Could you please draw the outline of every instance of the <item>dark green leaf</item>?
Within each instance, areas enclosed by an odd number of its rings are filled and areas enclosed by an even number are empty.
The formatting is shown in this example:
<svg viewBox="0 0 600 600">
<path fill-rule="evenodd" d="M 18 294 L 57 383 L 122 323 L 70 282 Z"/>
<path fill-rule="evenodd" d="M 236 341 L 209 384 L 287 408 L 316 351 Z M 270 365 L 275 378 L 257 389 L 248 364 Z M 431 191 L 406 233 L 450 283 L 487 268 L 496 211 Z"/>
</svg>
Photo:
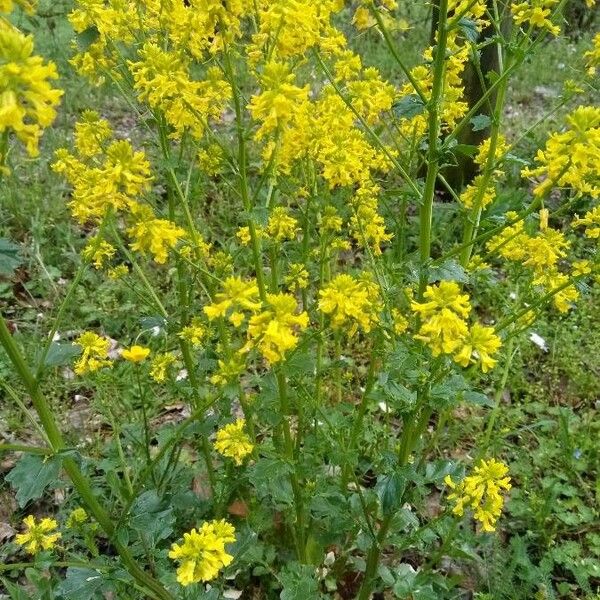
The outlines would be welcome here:
<svg viewBox="0 0 600 600">
<path fill-rule="evenodd" d="M 56 484 L 60 469 L 60 459 L 56 457 L 46 459 L 37 455 L 24 455 L 6 477 L 6 479 L 16 491 L 16 498 L 20 507 L 25 506 L 30 500 L 34 500 L 40 498 L 47 487 L 52 484 Z"/>
<path fill-rule="evenodd" d="M 19 252 L 20 247 L 9 240 L 5 238 L 0 238 L 0 275 L 10 276 L 13 272 L 22 262 Z"/>
<path fill-rule="evenodd" d="M 62 581 L 57 590 L 65 600 L 95 600 L 104 598 L 103 591 L 105 587 L 106 581 L 102 574 L 98 571 L 92 569 L 73 567 L 68 567 L 66 574 L 66 578 Z"/>
<path fill-rule="evenodd" d="M 59 343 L 61 342 L 52 342 L 44 362 L 44 366 L 53 367 L 69 364 L 74 357 L 81 354 L 81 347 L 67 342 Z"/>
<path fill-rule="evenodd" d="M 489 399 L 487 395 L 474 391 L 471 390 L 464 392 L 463 397 L 465 401 L 481 406 L 486 406 L 491 408 L 495 407 L 493 401 Z"/>
<path fill-rule="evenodd" d="M 167 500 L 159 498 L 155 490 L 149 490 L 140 495 L 132 504 L 130 514 L 129 525 L 141 536 L 143 536 L 146 542 L 150 542 L 154 544 L 168 537 L 172 532 L 175 519 L 173 512 L 173 508 Z"/>
<path fill-rule="evenodd" d="M 398 118 L 409 119 L 423 113 L 425 109 L 425 105 L 419 96 L 415 94 L 411 94 L 395 102 L 392 107 L 393 112 Z"/>
<path fill-rule="evenodd" d="M 100 35 L 98 29 L 92 25 L 80 33 L 77 34 L 78 45 L 81 51 L 87 51 L 92 44 L 97 41 Z"/>
<path fill-rule="evenodd" d="M 476 131 L 480 131 L 484 130 L 490 126 L 491 122 L 491 118 L 487 115 L 480 114 L 475 116 L 471 118 L 470 122 L 472 126 L 472 130 L 476 132 Z"/>
<path fill-rule="evenodd" d="M 404 474 L 400 473 L 395 473 L 385 478 L 381 490 L 381 499 L 382 511 L 385 517 L 392 514 L 398 509 L 402 501 L 403 494 L 406 487 L 406 478 Z"/>
<path fill-rule="evenodd" d="M 428 279 L 430 283 L 443 280 L 450 281 L 455 281 L 465 283 L 469 282 L 469 276 L 463 267 L 454 259 L 449 259 L 439 266 L 429 267 L 429 275 Z"/>
</svg>

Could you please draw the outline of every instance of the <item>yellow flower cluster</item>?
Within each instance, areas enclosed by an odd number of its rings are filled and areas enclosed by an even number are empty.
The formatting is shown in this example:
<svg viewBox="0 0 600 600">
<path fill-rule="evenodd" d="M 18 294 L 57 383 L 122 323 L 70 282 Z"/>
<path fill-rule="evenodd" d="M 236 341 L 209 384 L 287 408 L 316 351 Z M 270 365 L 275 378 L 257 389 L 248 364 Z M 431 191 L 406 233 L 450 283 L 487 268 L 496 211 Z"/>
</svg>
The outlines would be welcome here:
<svg viewBox="0 0 600 600">
<path fill-rule="evenodd" d="M 233 460 L 236 465 L 240 466 L 247 455 L 252 454 L 253 446 L 248 435 L 245 430 L 245 419 L 239 419 L 234 423 L 230 423 L 217 431 L 214 446 L 217 451 L 224 456 Z"/>
<path fill-rule="evenodd" d="M 237 328 L 245 321 L 245 314 L 241 311 L 257 312 L 261 307 L 259 296 L 258 286 L 255 280 L 244 281 L 240 278 L 236 277 L 229 277 L 223 283 L 222 290 L 216 294 L 214 300 L 211 304 L 204 307 L 204 311 L 209 320 L 227 317 Z"/>
<path fill-rule="evenodd" d="M 58 149 L 52 168 L 58 173 L 63 174 L 73 189 L 69 205 L 74 218 L 82 224 L 99 223 L 110 213 L 122 213 L 131 223 L 126 232 L 132 238 L 131 248 L 142 253 L 150 253 L 158 264 L 166 263 L 168 253 L 185 235 L 185 231 L 168 220 L 157 218 L 151 207 L 138 202 L 138 198 L 149 190 L 152 180 L 150 165 L 143 152 L 134 150 L 128 140 L 111 140 L 112 130 L 108 122 L 100 117 L 95 111 L 87 110 L 75 127 L 75 147 L 78 155 L 73 155 L 65 149 Z M 96 236 L 84 251 L 84 256 L 100 269 L 116 252 L 109 243 Z"/>
<path fill-rule="evenodd" d="M 240 352 L 246 352 L 255 347 L 270 364 L 278 362 L 283 359 L 286 352 L 296 347 L 299 340 L 297 333 L 299 329 L 305 329 L 308 325 L 309 320 L 306 312 L 297 313 L 298 306 L 295 298 L 290 294 L 281 293 L 277 294 L 267 294 L 267 300 L 266 305 L 261 312 L 251 317 L 248 324 L 248 341 Z"/>
<path fill-rule="evenodd" d="M 559 0 L 525 0 L 527 1 L 516 3 L 511 3 L 511 10 L 515 24 L 520 25 L 527 24 L 531 27 L 546 29 L 555 36 L 560 33 L 560 27 L 551 21 L 552 14 L 552 10 L 559 2 Z"/>
<path fill-rule="evenodd" d="M 235 542 L 235 528 L 225 520 L 204 522 L 199 530 L 193 529 L 183 535 L 183 543 L 172 545 L 169 553 L 169 557 L 181 563 L 177 570 L 177 581 L 184 586 L 199 582 L 209 581 L 217 577 L 221 569 L 231 564 L 233 557 L 224 550 L 226 544 Z"/>
<path fill-rule="evenodd" d="M 24 145 L 30 156 L 37 156 L 39 140 L 44 129 L 52 124 L 56 116 L 56 108 L 63 93 L 62 91 L 51 87 L 50 82 L 58 77 L 55 65 L 51 63 L 45 64 L 41 57 L 33 55 L 33 40 L 31 36 L 26 36 L 4 19 L 0 19 L 0 133 L 13 132 Z"/>
<path fill-rule="evenodd" d="M 454 501 L 455 505 L 452 512 L 458 516 L 463 516 L 465 509 L 470 507 L 474 512 L 474 518 L 480 522 L 484 532 L 495 532 L 495 525 L 501 514 L 504 502 L 502 491 L 511 489 L 510 477 L 507 477 L 508 467 L 501 462 L 494 459 L 488 461 L 482 460 L 475 466 L 471 475 L 467 476 L 459 483 L 454 482 L 448 474 L 445 479 L 445 483 L 452 491 L 448 496 L 448 500 Z"/>
<path fill-rule="evenodd" d="M 173 353 L 167 352 L 157 354 L 153 359 L 151 364 L 150 375 L 155 382 L 160 383 L 165 382 L 169 368 L 176 362 L 177 358 Z"/>
<path fill-rule="evenodd" d="M 56 520 L 49 518 L 43 518 L 37 521 L 33 515 L 28 515 L 23 521 L 26 531 L 16 535 L 15 540 L 18 545 L 24 546 L 28 553 L 34 555 L 43 550 L 49 550 L 53 548 L 61 537 L 60 533 L 55 531 L 59 525 Z"/>
<path fill-rule="evenodd" d="M 492 328 L 475 322 L 470 328 L 466 320 L 471 312 L 471 307 L 468 295 L 462 293 L 458 284 L 452 281 L 443 281 L 435 285 L 429 285 L 424 293 L 424 302 L 413 301 L 411 305 L 412 309 L 422 321 L 419 331 L 415 338 L 424 342 L 430 347 L 434 356 L 445 354 L 452 355 L 453 360 L 462 366 L 467 367 L 471 364 L 480 363 L 483 373 L 487 372 L 493 368 L 497 362 L 493 357 L 501 347 L 501 341 Z"/>
<path fill-rule="evenodd" d="M 298 230 L 297 221 L 294 217 L 290 216 L 288 209 L 284 207 L 275 207 L 271 212 L 267 223 L 266 232 L 268 236 L 278 242 L 282 242 L 288 240 L 293 240 L 296 236 Z"/>
<path fill-rule="evenodd" d="M 366 248 L 370 248 L 374 255 L 381 255 L 381 245 L 391 240 L 393 236 L 386 231 L 384 219 L 378 212 L 378 206 L 377 195 L 380 190 L 378 185 L 370 183 L 371 184 L 360 187 L 352 198 L 351 202 L 353 210 L 349 225 L 351 233 L 361 246 Z"/>
<path fill-rule="evenodd" d="M 565 237 L 563 233 L 549 227 L 547 223 L 547 211 L 543 209 L 540 216 L 540 231 L 532 237 L 525 231 L 523 221 L 519 220 L 514 224 L 505 228 L 498 234 L 489 240 L 487 244 L 488 251 L 496 253 L 505 259 L 525 266 L 531 269 L 533 276 L 533 284 L 540 286 L 548 293 L 561 289 L 553 297 L 554 306 L 561 312 L 567 312 L 571 307 L 573 302 L 578 299 L 579 293 L 574 285 L 566 286 L 569 277 L 559 271 L 559 262 L 567 256 L 566 250 L 570 247 L 570 243 Z M 509 211 L 505 216 L 511 221 L 519 218 L 515 212 Z"/>
<path fill-rule="evenodd" d="M 108 355 L 110 348 L 110 341 L 90 331 L 87 331 L 80 335 L 73 343 L 82 349 L 82 354 L 76 362 L 74 368 L 75 374 L 82 375 L 96 371 L 104 367 L 110 366 L 113 363 L 108 359 Z"/>
<path fill-rule="evenodd" d="M 587 51 L 584 55 L 589 74 L 593 76 L 600 65 L 600 32 L 594 36 L 593 41 L 593 46 L 591 50 Z"/>
<path fill-rule="evenodd" d="M 570 187 L 580 195 L 588 195 L 595 199 L 600 198 L 600 173 L 598 166 L 600 155 L 600 107 L 580 106 L 566 117 L 567 129 L 563 132 L 551 134 L 544 150 L 539 150 L 535 159 L 539 166 L 521 171 L 524 177 L 543 177 L 544 181 L 535 187 L 534 192 L 535 196 L 544 196 L 555 186 Z"/>
<path fill-rule="evenodd" d="M 379 323 L 379 314 L 381 310 L 381 301 L 377 285 L 366 276 L 356 278 L 348 274 L 338 274 L 319 293 L 319 310 L 325 314 L 330 316 L 332 327 L 338 330 L 343 330 L 350 336 L 354 335 L 359 328 L 366 333 L 370 332 L 373 327 Z"/>
<path fill-rule="evenodd" d="M 143 152 L 135 152 L 130 143 L 123 140 L 109 142 L 112 132 L 110 125 L 95 112 L 89 110 L 84 112 L 75 130 L 75 144 L 77 156 L 71 154 L 65 149 L 56 150 L 56 160 L 52 166 L 53 170 L 63 175 L 73 188 L 72 197 L 69 205 L 75 219 L 82 224 L 88 222 L 97 223 L 101 221 L 109 210 L 117 211 L 129 209 L 137 197 L 148 190 L 152 179 L 150 175 L 150 166 Z"/>
</svg>

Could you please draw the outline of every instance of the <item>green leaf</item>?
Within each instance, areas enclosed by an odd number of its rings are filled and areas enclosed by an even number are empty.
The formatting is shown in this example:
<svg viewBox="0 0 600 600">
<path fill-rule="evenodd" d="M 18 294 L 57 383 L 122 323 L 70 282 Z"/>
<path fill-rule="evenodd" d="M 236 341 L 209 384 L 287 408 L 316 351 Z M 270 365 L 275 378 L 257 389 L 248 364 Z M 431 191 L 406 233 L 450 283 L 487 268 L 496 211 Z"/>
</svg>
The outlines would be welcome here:
<svg viewBox="0 0 600 600">
<path fill-rule="evenodd" d="M 479 31 L 477 23 L 474 20 L 464 17 L 459 20 L 459 26 L 465 37 L 469 42 L 475 43 L 479 36 Z"/>
<path fill-rule="evenodd" d="M 106 581 L 103 575 L 98 571 L 91 569 L 75 567 L 69 567 L 66 573 L 66 577 L 58 587 L 58 592 L 63 596 L 65 600 L 95 600 L 104 598 L 103 592 L 105 588 Z"/>
<path fill-rule="evenodd" d="M 22 260 L 19 254 L 20 247 L 9 240 L 5 238 L 0 238 L 0 275 L 10 276 L 17 267 L 22 264 Z"/>
<path fill-rule="evenodd" d="M 423 113 L 425 109 L 425 105 L 419 96 L 415 94 L 411 94 L 395 102 L 392 107 L 394 114 L 399 118 L 409 119 Z"/>
<path fill-rule="evenodd" d="M 465 283 L 469 282 L 469 276 L 463 267 L 454 259 L 449 259 L 440 265 L 429 268 L 428 282 L 432 283 L 438 281 L 455 281 Z"/>
<path fill-rule="evenodd" d="M 395 473 L 384 478 L 381 490 L 381 499 L 382 511 L 385 516 L 391 515 L 396 511 L 400 504 L 406 487 L 406 477 L 401 473 Z"/>
<path fill-rule="evenodd" d="M 465 401 L 481 406 L 484 406 L 492 408 L 494 407 L 494 402 L 486 395 L 482 393 L 470 390 L 464 392 L 463 397 Z"/>
<path fill-rule="evenodd" d="M 472 126 L 472 130 L 475 132 L 484 130 L 491 125 L 491 118 L 487 115 L 480 114 L 475 116 L 471 118 L 470 122 Z"/>
<path fill-rule="evenodd" d="M 60 458 L 56 457 L 45 459 L 37 455 L 24 455 L 6 477 L 6 479 L 16 491 L 16 500 L 21 508 L 25 506 L 30 500 L 35 500 L 41 497 L 47 487 L 57 483 L 60 469 Z"/>
<path fill-rule="evenodd" d="M 96 27 L 92 25 L 80 33 L 76 35 L 79 47 L 81 51 L 87 51 L 92 44 L 97 41 L 100 35 L 99 31 Z"/>
<path fill-rule="evenodd" d="M 129 525 L 133 529 L 148 543 L 155 544 L 161 540 L 165 539 L 172 533 L 175 520 L 172 507 L 169 501 L 160 498 L 155 490 L 148 490 L 140 495 L 132 504 L 130 512 Z"/>
<path fill-rule="evenodd" d="M 71 343 L 65 342 L 62 343 L 58 342 L 52 342 L 44 362 L 44 365 L 50 367 L 62 366 L 70 363 L 74 357 L 80 355 L 82 351 L 80 347 Z"/>
<path fill-rule="evenodd" d="M 27 594 L 24 588 L 18 585 L 13 583 L 7 579 L 1 577 L 0 580 L 5 588 L 9 595 L 11 600 L 31 600 L 31 596 Z"/>
<path fill-rule="evenodd" d="M 300 565 L 296 563 L 290 563 L 280 575 L 279 578 L 282 584 L 283 588 L 280 594 L 280 600 L 299 600 L 315 599 L 322 598 L 318 591 L 319 585 L 315 578 L 315 568 L 307 565 Z"/>
</svg>

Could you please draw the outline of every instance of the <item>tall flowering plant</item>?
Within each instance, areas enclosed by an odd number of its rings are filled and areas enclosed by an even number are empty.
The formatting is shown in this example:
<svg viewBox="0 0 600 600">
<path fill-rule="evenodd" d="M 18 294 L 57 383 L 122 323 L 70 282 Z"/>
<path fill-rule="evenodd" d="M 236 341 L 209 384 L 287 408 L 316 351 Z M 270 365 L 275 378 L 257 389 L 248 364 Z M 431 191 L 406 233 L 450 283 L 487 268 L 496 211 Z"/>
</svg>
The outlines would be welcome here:
<svg viewBox="0 0 600 600">
<path fill-rule="evenodd" d="M 380 569 L 386 549 L 419 548 L 431 572 L 471 517 L 481 534 L 494 531 L 511 484 L 510 467 L 491 454 L 502 389 L 510 371 L 515 343 L 545 310 L 569 311 L 598 272 L 597 241 L 600 230 L 600 108 L 577 105 L 534 156 L 516 157 L 503 118 L 508 85 L 528 55 L 549 36 L 559 35 L 562 0 L 502 2 L 439 0 L 433 42 L 417 57 L 403 57 L 395 44 L 396 2 L 363 0 L 350 6 L 342 0 L 78 0 L 69 16 L 74 32 L 72 68 L 92 85 L 104 85 L 124 97 L 139 128 L 136 143 L 119 132 L 96 109 L 83 111 L 75 126 L 72 145 L 56 151 L 51 167 L 65 181 L 65 202 L 86 239 L 74 288 L 89 269 L 111 285 L 127 285 L 139 294 L 139 311 L 156 323 L 147 331 L 120 331 L 123 352 L 116 351 L 102 324 L 75 339 L 75 376 L 100 392 L 130 381 L 138 400 L 128 417 L 141 433 L 130 448 L 110 406 L 98 409 L 111 427 L 125 492 L 109 504 L 89 482 L 90 471 L 66 452 L 70 432 L 61 430 L 40 387 L 53 335 L 61 325 L 62 308 L 36 367 L 29 364 L 1 319 L 0 338 L 38 413 L 50 455 L 59 458 L 90 518 L 98 525 L 145 598 L 184 598 L 182 588 L 207 589 L 226 573 L 247 582 L 253 568 L 276 588 L 280 571 L 307 577 L 313 598 L 331 588 L 326 572 L 354 573 L 360 600 L 390 583 Z M 42 129 L 51 125 L 61 92 L 50 87 L 57 70 L 32 54 L 32 41 L 3 20 L 0 30 L 0 122 L 4 171 L 10 145 L 19 139 L 34 156 Z M 464 467 L 436 456 L 436 433 L 460 403 L 483 399 L 490 407 L 486 432 Z M 132 510 L 151 493 L 169 527 L 153 538 L 159 551 L 140 551 L 130 531 Z M 203 505 L 180 515 L 159 503 L 171 497 L 178 475 L 193 472 L 205 482 Z M 377 38 L 394 62 L 395 76 L 389 81 L 354 48 L 357 35 Z M 18 541 L 30 552 L 55 547 L 60 536 L 52 519 L 37 525 L 32 516 Z M 465 94 L 465 69 L 479 67 L 483 49 L 494 46 L 499 67 L 483 76 L 482 96 L 474 101 Z M 594 83 L 600 55 L 599 38 L 581 60 L 580 79 L 565 90 L 570 101 Z M 501 213 L 503 183 L 509 170 L 520 166 L 527 198 Z M 479 291 L 494 277 L 504 281 L 512 299 L 490 314 Z M 158 430 L 154 417 L 175 397 L 188 405 L 189 415 L 176 426 Z M 477 172 L 459 188 L 448 183 L 447 168 L 470 156 Z M 423 509 L 426 496 L 446 493 L 439 516 L 432 520 Z M 461 143 L 462 134 L 471 128 L 487 131 L 479 146 Z M 214 197 L 229 214 L 225 229 L 213 212 Z M 480 392 L 493 383 L 499 391 L 491 401 Z"/>
</svg>

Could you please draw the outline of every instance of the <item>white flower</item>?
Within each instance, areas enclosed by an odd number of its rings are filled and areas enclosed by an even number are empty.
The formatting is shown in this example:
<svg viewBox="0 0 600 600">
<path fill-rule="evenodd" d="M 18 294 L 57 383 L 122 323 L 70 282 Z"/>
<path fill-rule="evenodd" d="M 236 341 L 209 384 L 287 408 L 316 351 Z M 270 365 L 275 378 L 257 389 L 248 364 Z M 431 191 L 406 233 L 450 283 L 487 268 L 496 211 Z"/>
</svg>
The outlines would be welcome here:
<svg viewBox="0 0 600 600">
<path fill-rule="evenodd" d="M 545 352 L 548 352 L 548 347 L 545 340 L 539 335 L 537 333 L 533 332 L 530 335 L 529 339 L 542 350 Z"/>
</svg>

